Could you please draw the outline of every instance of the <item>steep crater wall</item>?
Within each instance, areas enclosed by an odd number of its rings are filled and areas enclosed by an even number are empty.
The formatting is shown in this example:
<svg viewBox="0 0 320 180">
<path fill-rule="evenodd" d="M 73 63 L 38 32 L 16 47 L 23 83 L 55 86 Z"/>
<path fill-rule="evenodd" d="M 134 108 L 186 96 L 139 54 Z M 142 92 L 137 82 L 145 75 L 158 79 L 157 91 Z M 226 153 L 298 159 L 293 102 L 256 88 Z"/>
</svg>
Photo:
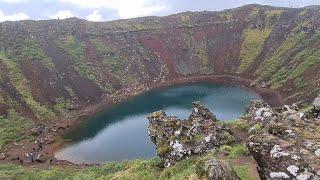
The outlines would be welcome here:
<svg viewBox="0 0 320 180">
<path fill-rule="evenodd" d="M 278 91 L 285 97 L 285 102 L 309 102 L 320 92 L 320 47 L 320 11 L 318 7 L 309 7 L 297 9 L 252 5 L 218 12 L 189 12 L 163 17 L 149 17 L 127 20 L 121 20 L 109 22 L 90 22 L 74 18 L 62 20 L 6 22 L 0 24 L 0 115 L 10 117 L 13 112 L 18 113 L 33 119 L 44 121 L 87 105 L 98 103 L 101 99 L 109 97 L 118 90 L 143 84 L 150 84 L 182 79 L 188 77 L 195 77 L 227 74 L 256 80 L 260 82 L 266 82 L 269 87 Z"/>
</svg>

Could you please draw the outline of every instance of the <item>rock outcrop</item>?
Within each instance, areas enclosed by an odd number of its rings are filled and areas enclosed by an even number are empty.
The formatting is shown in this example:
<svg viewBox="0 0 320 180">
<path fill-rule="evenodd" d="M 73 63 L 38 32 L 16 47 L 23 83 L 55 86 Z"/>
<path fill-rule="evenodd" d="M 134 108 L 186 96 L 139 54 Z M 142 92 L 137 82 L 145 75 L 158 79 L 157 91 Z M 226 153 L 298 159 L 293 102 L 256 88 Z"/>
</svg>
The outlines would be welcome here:
<svg viewBox="0 0 320 180">
<path fill-rule="evenodd" d="M 305 116 L 305 113 L 298 109 L 296 105 L 290 106 L 286 106 L 282 108 L 273 108 L 261 101 L 253 101 L 249 106 L 247 112 L 247 121 L 254 127 L 261 127 L 252 132 L 247 143 L 247 147 L 260 167 L 258 169 L 261 179 L 296 179 L 300 180 L 315 179 L 320 179 L 320 121 L 315 118 L 309 118 Z"/>
<path fill-rule="evenodd" d="M 167 116 L 164 112 L 160 111 L 152 113 L 148 118 L 150 123 L 148 127 L 148 132 L 152 142 L 156 144 L 157 148 L 157 154 L 163 161 L 165 166 L 169 166 L 174 164 L 178 161 L 192 155 L 203 154 L 220 146 L 221 145 L 228 144 L 234 141 L 234 137 L 229 129 L 224 125 L 218 122 L 215 116 L 204 106 L 198 102 L 193 102 L 193 110 L 188 120 L 182 120 L 176 117 L 171 116 Z"/>
</svg>

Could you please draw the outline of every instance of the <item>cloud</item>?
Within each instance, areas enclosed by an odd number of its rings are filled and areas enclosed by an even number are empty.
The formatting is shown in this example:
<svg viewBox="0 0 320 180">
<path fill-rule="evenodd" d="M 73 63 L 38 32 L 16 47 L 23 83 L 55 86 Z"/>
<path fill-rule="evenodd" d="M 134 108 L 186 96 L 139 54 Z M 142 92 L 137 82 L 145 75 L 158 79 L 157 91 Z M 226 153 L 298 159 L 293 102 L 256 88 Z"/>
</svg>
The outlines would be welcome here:
<svg viewBox="0 0 320 180">
<path fill-rule="evenodd" d="M 103 21 L 104 20 L 102 15 L 101 15 L 99 10 L 95 10 L 91 13 L 93 14 L 90 14 L 87 16 L 86 17 L 87 20 L 92 21 Z"/>
<path fill-rule="evenodd" d="M 145 16 L 154 14 L 166 8 L 166 6 L 159 1 L 151 0 L 59 0 L 60 2 L 75 5 L 82 8 L 99 9 L 103 8 L 115 10 L 121 19 L 122 18 L 128 18 Z"/>
<path fill-rule="evenodd" d="M 25 2 L 28 0 L 0 0 L 0 2 L 3 2 L 12 4 Z"/>
<path fill-rule="evenodd" d="M 24 20 L 29 19 L 29 16 L 27 14 L 20 12 L 21 13 L 16 13 L 8 15 L 5 15 L 0 9 L 0 22 L 7 21 L 13 21 Z"/>
<path fill-rule="evenodd" d="M 50 17 L 50 18 L 55 19 L 64 19 L 72 17 L 75 17 L 71 11 L 67 10 L 63 10 L 59 11 L 55 14 L 51 16 Z"/>
</svg>

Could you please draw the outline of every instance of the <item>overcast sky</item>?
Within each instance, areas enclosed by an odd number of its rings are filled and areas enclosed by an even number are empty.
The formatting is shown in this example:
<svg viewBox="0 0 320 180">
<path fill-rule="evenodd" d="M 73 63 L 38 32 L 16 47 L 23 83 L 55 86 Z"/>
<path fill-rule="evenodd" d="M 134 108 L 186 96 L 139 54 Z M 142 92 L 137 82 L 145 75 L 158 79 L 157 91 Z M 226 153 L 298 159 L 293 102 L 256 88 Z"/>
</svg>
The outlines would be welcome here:
<svg viewBox="0 0 320 180">
<path fill-rule="evenodd" d="M 320 0 L 41 0 L 0 0 L 0 22 L 8 20 L 13 21 L 17 20 L 32 19 L 38 20 L 41 19 L 54 19 L 58 18 L 62 19 L 70 17 L 77 17 L 93 21 L 102 21 L 137 17 L 155 15 L 160 16 L 187 11 L 220 10 L 232 8 L 248 4 L 262 4 L 286 7 L 300 7 L 312 5 L 320 5 Z"/>
</svg>

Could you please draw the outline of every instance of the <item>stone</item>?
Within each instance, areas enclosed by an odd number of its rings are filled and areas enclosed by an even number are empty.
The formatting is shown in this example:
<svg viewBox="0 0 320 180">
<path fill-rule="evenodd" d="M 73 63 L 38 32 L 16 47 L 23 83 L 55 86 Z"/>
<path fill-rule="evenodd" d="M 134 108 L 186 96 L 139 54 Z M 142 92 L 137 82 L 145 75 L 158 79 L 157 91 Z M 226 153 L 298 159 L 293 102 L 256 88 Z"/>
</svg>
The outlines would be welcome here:
<svg viewBox="0 0 320 180">
<path fill-rule="evenodd" d="M 151 113 L 149 117 L 148 133 L 151 140 L 156 146 L 157 150 L 157 154 L 162 160 L 165 167 L 173 165 L 177 162 L 190 156 L 195 155 L 204 154 L 222 145 L 232 143 L 235 139 L 230 129 L 221 123 L 219 123 L 215 116 L 204 105 L 199 102 L 194 102 L 191 114 L 187 120 L 182 120 L 173 116 L 167 116 L 165 112 L 159 111 Z"/>
<path fill-rule="evenodd" d="M 293 176 L 297 176 L 297 174 L 299 170 L 299 168 L 298 167 L 294 165 L 290 165 L 287 169 Z"/>
<path fill-rule="evenodd" d="M 320 133 L 315 128 L 319 127 L 313 116 L 307 115 L 305 116 L 300 116 L 296 108 L 288 106 L 281 108 L 272 108 L 263 102 L 255 101 L 249 104 L 246 114 L 247 118 L 251 126 L 262 125 L 263 128 L 259 131 L 257 131 L 250 136 L 246 144 L 250 152 L 258 165 L 258 171 L 261 179 L 320 179 L 320 175 L 316 173 L 320 171 Z M 270 117 L 265 117 L 263 121 L 256 121 L 257 116 L 261 117 L 261 108 L 266 108 L 274 114 Z M 310 112 L 305 112 L 309 115 Z"/>
<path fill-rule="evenodd" d="M 319 158 L 320 158 L 320 148 L 315 151 L 315 155 Z"/>
<path fill-rule="evenodd" d="M 270 174 L 270 178 L 275 179 L 289 179 L 289 177 L 286 173 L 282 172 L 271 172 Z"/>
<path fill-rule="evenodd" d="M 320 107 L 320 95 L 319 93 L 318 97 L 315 98 L 313 102 L 313 105 L 316 107 Z"/>
</svg>

